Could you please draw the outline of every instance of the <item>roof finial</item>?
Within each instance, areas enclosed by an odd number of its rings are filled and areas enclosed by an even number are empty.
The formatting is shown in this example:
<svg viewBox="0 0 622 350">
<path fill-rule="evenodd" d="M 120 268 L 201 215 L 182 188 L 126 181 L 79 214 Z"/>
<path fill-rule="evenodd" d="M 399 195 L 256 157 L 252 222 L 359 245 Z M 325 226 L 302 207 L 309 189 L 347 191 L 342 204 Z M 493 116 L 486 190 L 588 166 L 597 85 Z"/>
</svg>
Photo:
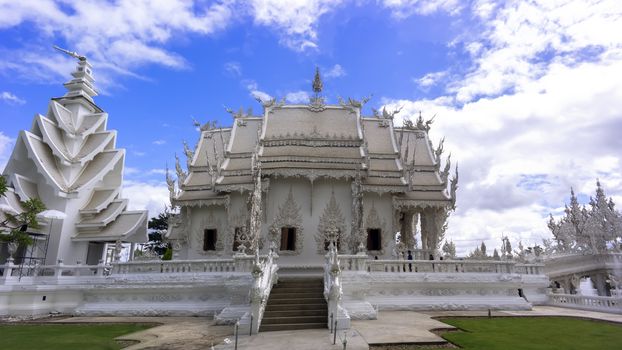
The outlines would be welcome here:
<svg viewBox="0 0 622 350">
<path fill-rule="evenodd" d="M 73 79 L 65 83 L 64 86 L 68 91 L 63 97 L 76 97 L 80 96 L 85 98 L 91 102 L 94 102 L 93 97 L 97 95 L 94 85 L 94 79 L 92 75 L 92 65 L 88 62 L 86 57 L 75 52 L 64 49 L 54 45 L 54 49 L 79 60 L 78 61 L 75 71 L 71 73 Z"/>
<path fill-rule="evenodd" d="M 53 48 L 68 55 L 77 59 L 81 61 L 86 61 L 86 57 L 78 54 L 78 53 L 74 51 L 70 51 L 59 47 L 60 46 L 54 45 Z"/>
<path fill-rule="evenodd" d="M 315 95 L 309 97 L 309 107 L 312 111 L 317 112 L 322 112 L 325 108 L 325 102 L 323 97 L 321 94 L 323 87 L 323 85 L 318 67 L 316 65 L 316 69 L 312 85 L 313 90 Z"/>
<path fill-rule="evenodd" d="M 319 69 L 316 65 L 316 69 L 312 85 L 313 91 L 317 94 L 321 93 L 323 88 L 323 82 L 322 82 L 319 70 Z"/>
</svg>

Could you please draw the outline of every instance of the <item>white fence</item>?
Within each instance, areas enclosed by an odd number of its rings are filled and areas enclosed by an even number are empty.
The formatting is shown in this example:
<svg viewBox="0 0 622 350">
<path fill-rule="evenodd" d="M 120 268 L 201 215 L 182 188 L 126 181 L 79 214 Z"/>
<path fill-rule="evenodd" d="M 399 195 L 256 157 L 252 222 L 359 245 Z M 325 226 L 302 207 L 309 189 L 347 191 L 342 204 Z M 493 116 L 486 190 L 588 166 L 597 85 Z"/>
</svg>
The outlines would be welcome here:
<svg viewBox="0 0 622 350">
<path fill-rule="evenodd" d="M 494 260 L 488 261 L 458 260 L 371 260 L 365 255 L 339 255 L 340 264 L 342 271 L 356 271 L 374 273 L 374 272 L 395 273 L 419 273 L 423 272 L 432 273 L 513 273 L 535 275 L 539 275 L 543 273 L 544 264 L 518 264 L 512 261 L 498 261 Z"/>
<path fill-rule="evenodd" d="M 622 298 L 618 297 L 592 296 L 587 296 L 571 294 L 549 294 L 549 305 L 556 306 L 574 308 L 586 310 L 618 313 L 622 313 Z"/>
<path fill-rule="evenodd" d="M 254 257 L 247 255 L 236 255 L 231 259 L 180 260 L 160 261 L 161 260 L 147 261 L 120 262 L 108 265 L 101 262 L 97 265 L 85 265 L 79 264 L 67 265 L 60 261 L 55 265 L 15 265 L 11 260 L 0 266 L 0 284 L 28 283 L 32 284 L 45 280 L 48 284 L 52 279 L 63 280 L 71 279 L 77 282 L 82 278 L 92 282 L 99 277 L 103 279 L 106 275 L 113 275 L 168 274 L 221 273 L 225 272 L 232 273 L 248 273 L 252 271 Z M 268 257 L 262 256 L 260 260 L 265 261 Z"/>
</svg>

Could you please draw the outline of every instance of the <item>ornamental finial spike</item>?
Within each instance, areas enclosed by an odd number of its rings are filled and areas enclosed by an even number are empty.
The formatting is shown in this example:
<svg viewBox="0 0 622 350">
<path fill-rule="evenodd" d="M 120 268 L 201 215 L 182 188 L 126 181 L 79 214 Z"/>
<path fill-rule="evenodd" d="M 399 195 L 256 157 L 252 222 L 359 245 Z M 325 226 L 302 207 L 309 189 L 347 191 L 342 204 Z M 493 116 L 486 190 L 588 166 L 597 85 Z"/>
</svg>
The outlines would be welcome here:
<svg viewBox="0 0 622 350">
<path fill-rule="evenodd" d="M 68 55 L 77 59 L 81 61 L 86 61 L 86 57 L 82 55 L 80 55 L 76 52 L 67 50 L 60 47 L 56 45 L 54 45 L 53 48 Z"/>
<path fill-rule="evenodd" d="M 323 86 L 323 82 L 322 82 L 320 74 L 319 69 L 317 66 L 316 69 L 312 85 L 313 90 L 316 94 L 320 94 L 318 93 L 322 92 Z"/>
</svg>

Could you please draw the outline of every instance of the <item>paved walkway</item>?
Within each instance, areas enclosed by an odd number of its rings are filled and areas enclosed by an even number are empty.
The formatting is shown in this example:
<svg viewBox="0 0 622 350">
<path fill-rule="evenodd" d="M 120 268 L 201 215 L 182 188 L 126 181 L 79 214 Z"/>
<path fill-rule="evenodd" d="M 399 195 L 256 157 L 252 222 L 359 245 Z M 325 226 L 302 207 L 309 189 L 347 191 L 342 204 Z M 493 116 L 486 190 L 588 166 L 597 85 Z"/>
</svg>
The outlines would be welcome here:
<svg viewBox="0 0 622 350">
<path fill-rule="evenodd" d="M 339 330 L 336 344 L 332 346 L 333 338 L 328 329 L 272 332 L 264 332 L 253 336 L 241 335 L 238 340 L 238 349 L 268 350 L 277 349 L 315 350 L 332 349 L 343 349 L 343 338 L 347 340 L 347 350 L 367 350 L 370 344 L 394 344 L 415 343 L 438 344 L 446 341 L 430 331 L 435 328 L 454 328 L 432 318 L 438 316 L 486 316 L 488 311 L 455 311 L 435 312 L 381 311 L 377 320 L 352 321 L 352 328 L 346 332 Z M 140 341 L 140 343 L 129 346 L 126 350 L 143 350 L 210 349 L 211 344 L 217 344 L 214 349 L 225 350 L 234 349 L 233 326 L 216 326 L 211 319 L 199 317 L 71 317 L 69 318 L 46 320 L 53 323 L 156 323 L 161 325 L 117 338 L 126 341 Z M 530 311 L 494 311 L 492 316 L 565 316 L 591 318 L 622 323 L 622 315 L 545 306 L 539 306 Z"/>
</svg>

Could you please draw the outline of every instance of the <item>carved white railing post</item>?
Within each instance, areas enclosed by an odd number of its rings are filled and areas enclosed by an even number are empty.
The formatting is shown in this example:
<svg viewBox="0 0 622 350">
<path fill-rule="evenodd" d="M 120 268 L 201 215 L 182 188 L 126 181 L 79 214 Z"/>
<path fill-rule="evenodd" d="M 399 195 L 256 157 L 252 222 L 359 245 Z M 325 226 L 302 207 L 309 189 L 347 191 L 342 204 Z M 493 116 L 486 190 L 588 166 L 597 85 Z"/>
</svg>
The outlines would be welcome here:
<svg viewBox="0 0 622 350">
<path fill-rule="evenodd" d="M 276 282 L 278 278 L 277 275 L 278 267 L 274 254 L 271 250 L 262 262 L 257 251 L 252 265 L 251 272 L 253 279 L 253 285 L 250 292 L 251 315 L 250 324 L 250 332 L 253 334 L 257 334 L 259 330 L 267 303 L 272 287 Z"/>
<path fill-rule="evenodd" d="M 325 281 L 324 296 L 328 303 L 328 317 L 329 329 L 335 331 L 350 328 L 350 318 L 347 312 L 341 305 L 341 301 L 343 293 L 341 283 L 341 270 L 337 250 L 332 241 L 329 245 L 329 254 L 328 252 L 325 268 Z"/>
<path fill-rule="evenodd" d="M 241 272 L 248 271 L 247 268 L 247 261 L 248 263 L 247 257 L 248 257 L 245 253 L 238 252 L 233 255 L 234 264 L 234 268 L 236 272 Z"/>
<path fill-rule="evenodd" d="M 105 267 L 106 267 L 103 260 L 100 259 L 97 266 L 96 275 L 102 277 L 100 276 L 104 276 Z"/>
<path fill-rule="evenodd" d="M 56 279 L 60 279 L 62 277 L 63 267 L 64 269 L 64 264 L 62 259 L 58 259 L 57 264 L 58 265 L 54 266 L 54 276 Z"/>
<path fill-rule="evenodd" d="M 13 270 L 15 265 L 13 264 L 14 260 L 12 257 L 9 257 L 6 262 L 4 266 L 4 269 L 2 277 L 2 284 L 7 284 L 7 280 L 8 281 L 12 280 L 12 276 Z"/>
</svg>

